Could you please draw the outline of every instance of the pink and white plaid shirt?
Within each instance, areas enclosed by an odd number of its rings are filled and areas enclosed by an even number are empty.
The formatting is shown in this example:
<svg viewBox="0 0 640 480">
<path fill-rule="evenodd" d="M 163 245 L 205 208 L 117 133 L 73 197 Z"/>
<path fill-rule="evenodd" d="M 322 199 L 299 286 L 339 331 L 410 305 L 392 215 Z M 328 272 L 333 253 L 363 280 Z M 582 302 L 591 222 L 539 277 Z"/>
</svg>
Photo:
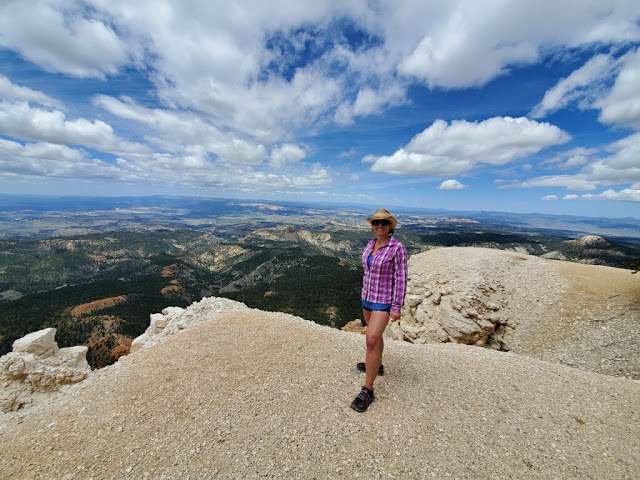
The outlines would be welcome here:
<svg viewBox="0 0 640 480">
<path fill-rule="evenodd" d="M 367 260 L 368 256 L 372 253 L 376 240 L 369 241 L 362 254 L 362 262 L 364 270 L 363 283 L 361 298 L 367 302 L 391 304 L 391 311 L 400 313 L 406 291 L 408 271 L 408 253 L 406 247 L 399 241 L 391 237 L 388 243 L 379 249 L 372 259 L 370 269 Z"/>
</svg>

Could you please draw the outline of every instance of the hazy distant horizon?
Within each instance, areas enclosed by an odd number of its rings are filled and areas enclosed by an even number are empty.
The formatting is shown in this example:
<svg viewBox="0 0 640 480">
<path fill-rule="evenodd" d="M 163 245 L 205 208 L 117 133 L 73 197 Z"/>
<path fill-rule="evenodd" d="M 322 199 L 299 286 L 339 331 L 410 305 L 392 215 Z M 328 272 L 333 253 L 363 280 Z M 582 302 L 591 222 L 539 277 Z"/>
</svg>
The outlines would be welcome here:
<svg viewBox="0 0 640 480">
<path fill-rule="evenodd" d="M 131 196 L 163 195 L 320 202 L 434 209 L 532 213 L 612 218 L 640 216 L 640 2 L 634 0 L 595 3 L 513 0 L 499 2 L 412 0 L 297 1 L 139 0 L 132 2 L 103 2 L 35 0 L 0 2 L 0 193 L 21 194 Z"/>
<path fill-rule="evenodd" d="M 164 195 L 160 194 L 152 195 L 71 195 L 26 193 L 22 194 L 0 193 L 0 207 L 2 207 L 2 198 L 49 199 L 71 200 L 78 199 L 105 200 L 130 199 L 146 199 L 161 198 L 178 200 L 182 199 L 187 200 L 217 201 L 230 202 L 268 203 L 299 206 L 307 205 L 317 207 L 347 207 L 363 209 L 364 213 L 373 212 L 378 208 L 386 208 L 391 211 L 428 213 L 433 212 L 463 214 L 463 213 L 482 214 L 527 215 L 538 215 L 552 217 L 563 217 L 622 220 L 629 219 L 640 221 L 640 215 L 636 216 L 631 215 L 618 217 L 613 217 L 589 215 L 578 215 L 559 213 L 548 213 L 536 211 L 512 211 L 502 210 L 437 208 L 385 204 L 379 203 L 364 203 L 322 200 L 286 200 L 243 197 L 209 197 L 198 195 Z"/>
</svg>

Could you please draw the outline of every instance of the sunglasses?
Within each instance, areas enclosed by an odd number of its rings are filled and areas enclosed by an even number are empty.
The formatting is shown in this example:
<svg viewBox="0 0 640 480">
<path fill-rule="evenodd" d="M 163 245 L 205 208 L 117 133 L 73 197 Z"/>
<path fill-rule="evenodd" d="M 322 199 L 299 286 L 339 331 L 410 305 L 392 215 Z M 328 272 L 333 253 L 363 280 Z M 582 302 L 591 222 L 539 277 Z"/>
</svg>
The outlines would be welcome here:
<svg viewBox="0 0 640 480">
<path fill-rule="evenodd" d="M 371 225 L 376 226 L 380 225 L 384 226 L 388 226 L 392 223 L 388 220 L 373 220 L 371 223 Z"/>
</svg>

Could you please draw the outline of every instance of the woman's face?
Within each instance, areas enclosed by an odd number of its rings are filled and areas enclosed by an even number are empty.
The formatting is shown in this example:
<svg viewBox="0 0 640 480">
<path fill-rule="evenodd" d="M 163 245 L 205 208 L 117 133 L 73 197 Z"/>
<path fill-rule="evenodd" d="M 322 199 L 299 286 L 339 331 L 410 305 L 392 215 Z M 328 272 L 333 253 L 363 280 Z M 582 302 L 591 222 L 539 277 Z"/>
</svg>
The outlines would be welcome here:
<svg viewBox="0 0 640 480">
<path fill-rule="evenodd" d="M 389 220 L 372 220 L 371 225 L 372 231 L 377 235 L 388 235 L 391 227 Z"/>
</svg>

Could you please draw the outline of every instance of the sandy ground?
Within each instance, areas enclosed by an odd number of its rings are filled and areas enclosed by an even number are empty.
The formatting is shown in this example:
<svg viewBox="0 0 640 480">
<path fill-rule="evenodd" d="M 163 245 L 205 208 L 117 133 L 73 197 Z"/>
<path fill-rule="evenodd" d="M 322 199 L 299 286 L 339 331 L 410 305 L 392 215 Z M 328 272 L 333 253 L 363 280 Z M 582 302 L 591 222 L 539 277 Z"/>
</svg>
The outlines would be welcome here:
<svg viewBox="0 0 640 480">
<path fill-rule="evenodd" d="M 454 344 L 415 345 L 388 341 L 385 352 L 386 375 L 376 381 L 376 400 L 364 415 L 348 408 L 364 379 L 353 366 L 363 355 L 363 336 L 342 332 L 285 316 L 250 310 L 228 314 L 121 360 L 26 416 L 7 421 L 0 435 L 0 477 L 5 478 L 82 479 L 159 478 L 220 479 L 261 478 L 485 478 L 489 479 L 558 478 L 624 479 L 640 477 L 640 383 L 588 372 L 513 354 Z"/>
<path fill-rule="evenodd" d="M 640 479 L 640 382 L 595 372 L 637 369 L 639 273 L 550 261 L 532 262 L 525 268 L 531 273 L 559 275 L 554 298 L 543 292 L 526 292 L 530 302 L 545 299 L 535 327 L 522 332 L 517 354 L 454 344 L 417 345 L 387 340 L 384 355 L 385 375 L 375 381 L 376 400 L 363 415 L 348 408 L 365 378 L 354 368 L 364 355 L 364 339 L 360 334 L 338 331 L 287 315 L 244 309 L 228 312 L 122 359 L 25 414 L 8 416 L 0 427 L 0 479 L 330 479 L 337 478 L 536 479 L 541 478 Z M 510 288 L 537 285 L 520 274 Z"/>
<path fill-rule="evenodd" d="M 563 279 L 563 288 L 559 289 L 555 302 L 546 306 L 545 310 L 536 320 L 535 327 L 520 339 L 519 344 L 513 351 L 542 359 L 608 375 L 625 377 L 640 380 L 640 273 L 634 274 L 629 270 L 556 261 L 548 261 L 556 271 L 556 278 Z"/>
</svg>

